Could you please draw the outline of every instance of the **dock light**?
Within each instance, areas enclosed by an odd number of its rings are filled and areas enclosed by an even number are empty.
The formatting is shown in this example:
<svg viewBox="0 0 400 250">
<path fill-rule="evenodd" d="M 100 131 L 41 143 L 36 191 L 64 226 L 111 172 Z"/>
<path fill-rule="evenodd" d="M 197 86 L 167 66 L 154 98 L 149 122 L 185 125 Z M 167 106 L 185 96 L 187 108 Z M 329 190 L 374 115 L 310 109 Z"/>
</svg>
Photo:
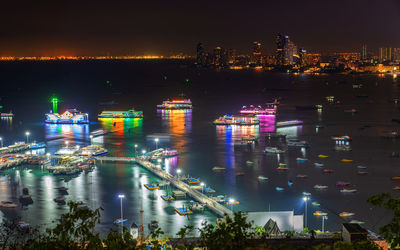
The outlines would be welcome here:
<svg viewBox="0 0 400 250">
<path fill-rule="evenodd" d="M 309 199 L 311 199 L 307 196 L 304 196 L 303 199 L 305 203 L 305 228 L 307 228 L 307 205 Z"/>
<path fill-rule="evenodd" d="M 231 198 L 229 199 L 229 203 L 231 207 L 232 213 L 233 211 L 233 205 L 235 202 L 235 200 Z"/>
<path fill-rule="evenodd" d="M 178 180 L 179 178 L 179 176 L 181 172 L 181 169 L 177 169 L 177 171 L 176 171 L 178 175 Z"/>
<path fill-rule="evenodd" d="M 161 163 L 161 159 L 157 159 L 157 162 L 160 163 Z"/>
<path fill-rule="evenodd" d="M 27 138 L 27 143 L 29 143 L 29 138 L 30 132 L 28 131 L 27 130 L 25 134 Z"/>
<path fill-rule="evenodd" d="M 137 156 L 137 149 L 138 145 L 136 144 L 134 145 L 135 151 L 135 156 Z"/>
<path fill-rule="evenodd" d="M 201 182 L 200 184 L 202 188 L 202 193 L 204 193 L 204 186 L 205 186 L 204 182 Z"/>
<path fill-rule="evenodd" d="M 143 156 L 146 152 L 146 150 L 142 150 L 142 151 Z"/>
<path fill-rule="evenodd" d="M 3 142 L 2 137 L 0 137 L 1 149 L 3 146 Z"/>
<path fill-rule="evenodd" d="M 154 140 L 156 144 L 156 149 L 158 149 L 158 144 L 159 138 L 155 138 Z"/>
<path fill-rule="evenodd" d="M 123 217 L 123 210 L 122 203 L 122 199 L 126 197 L 125 196 L 124 194 L 119 194 L 118 196 L 120 199 L 120 204 L 121 212 L 120 210 L 121 214 L 121 220 L 120 218 L 121 222 L 120 221 L 121 228 L 121 233 L 122 233 Z"/>
</svg>

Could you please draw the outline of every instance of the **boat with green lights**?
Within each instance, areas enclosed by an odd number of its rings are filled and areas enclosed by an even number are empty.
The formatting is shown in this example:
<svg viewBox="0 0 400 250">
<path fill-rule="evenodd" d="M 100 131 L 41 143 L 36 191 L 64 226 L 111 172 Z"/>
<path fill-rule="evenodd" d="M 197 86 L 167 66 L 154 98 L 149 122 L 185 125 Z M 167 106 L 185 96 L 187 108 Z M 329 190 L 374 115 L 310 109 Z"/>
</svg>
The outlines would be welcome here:
<svg viewBox="0 0 400 250">
<path fill-rule="evenodd" d="M 98 115 L 99 118 L 143 118 L 143 111 L 137 111 L 132 108 L 132 109 L 125 111 L 101 111 L 103 112 Z"/>
</svg>

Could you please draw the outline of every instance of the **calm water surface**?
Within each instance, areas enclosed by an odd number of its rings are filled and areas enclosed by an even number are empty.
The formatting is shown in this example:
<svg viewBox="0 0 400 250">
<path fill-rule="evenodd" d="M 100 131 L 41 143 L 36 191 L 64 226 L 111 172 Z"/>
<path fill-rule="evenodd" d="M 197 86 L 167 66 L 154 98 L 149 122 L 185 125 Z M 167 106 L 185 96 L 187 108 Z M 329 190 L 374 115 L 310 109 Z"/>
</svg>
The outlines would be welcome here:
<svg viewBox="0 0 400 250">
<path fill-rule="evenodd" d="M 25 130 L 31 132 L 30 140 L 47 141 L 48 148 L 38 153 L 54 153 L 68 140 L 70 144 L 84 146 L 90 143 L 89 132 L 99 128 L 106 129 L 112 133 L 94 139 L 92 143 L 107 147 L 110 156 L 135 156 L 135 143 L 139 151 L 155 149 L 154 141 L 146 136 L 156 133 L 168 133 L 171 139 L 161 139 L 158 146 L 176 148 L 181 155 L 164 161 L 166 171 L 174 173 L 179 166 L 184 174 L 197 177 L 216 190 L 218 194 L 225 194 L 240 201 L 240 205 L 234 207 L 235 211 L 293 210 L 297 214 L 304 213 L 303 191 L 312 192 L 312 200 L 320 203 L 321 207 L 317 209 L 309 204 L 308 223 L 312 229 L 321 229 L 321 219 L 311 215 L 316 210 L 328 211 L 327 229 L 340 230 L 341 219 L 338 214 L 344 211 L 356 213 L 353 219 L 365 221 L 365 226 L 375 231 L 390 219 L 390 215 L 367 204 L 366 199 L 372 195 L 384 192 L 399 196 L 392 188 L 399 184 L 389 179 L 399 173 L 399 158 L 389 158 L 390 152 L 400 151 L 399 141 L 380 138 L 382 131 L 399 130 L 399 125 L 391 122 L 391 118 L 400 118 L 399 107 L 390 100 L 400 95 L 398 81 L 390 76 L 365 75 L 361 76 L 329 75 L 312 76 L 244 71 L 215 72 L 195 69 L 180 62 L 146 61 L 110 62 L 0 63 L 1 86 L 0 103 L 6 112 L 11 108 L 16 115 L 13 120 L 0 120 L 0 133 L 6 145 L 24 139 Z M 164 231 L 173 235 L 185 224 L 200 226 L 203 221 L 215 222 L 216 216 L 210 212 L 184 217 L 177 215 L 173 209 L 190 201 L 165 202 L 159 197 L 164 191 L 150 192 L 142 186 L 158 178 L 133 163 L 99 163 L 93 172 L 72 178 L 55 176 L 28 166 L 2 171 L 0 183 L 0 200 L 17 200 L 24 187 L 28 187 L 35 203 L 13 210 L 1 210 L 1 216 L 9 217 L 20 216 L 25 221 L 32 224 L 50 226 L 67 210 L 66 206 L 59 206 L 52 200 L 59 195 L 55 187 L 64 186 L 69 188 L 68 200 L 83 201 L 93 208 L 102 206 L 102 222 L 98 230 L 106 232 L 120 213 L 119 193 L 127 195 L 123 202 L 124 215 L 130 222 L 140 223 L 139 210 L 143 206 L 145 230 L 150 221 L 157 220 Z M 213 126 L 212 122 L 217 116 L 238 111 L 242 105 L 261 104 L 269 101 L 274 97 L 282 97 L 277 116 L 265 118 L 260 126 L 240 127 Z M 49 99 L 55 93 L 61 100 L 59 110 L 75 107 L 90 114 L 91 125 L 44 125 L 44 115 L 51 107 Z M 306 149 L 294 148 L 279 156 L 262 153 L 265 146 L 282 146 L 282 142 L 265 140 L 265 133 L 277 131 L 309 142 L 310 147 Z M 144 112 L 144 119 L 113 120 L 109 119 L 97 120 L 97 114 L 105 107 L 99 103 L 115 101 L 119 109 L 133 107 Z M 194 103 L 193 111 L 155 111 L 156 104 L 184 92 Z M 330 136 L 347 134 L 353 138 L 350 152 L 336 152 Z M 359 191 L 355 194 L 342 195 L 335 185 L 337 181 L 348 181 Z M 246 135 L 254 135 L 260 138 L 259 143 L 253 146 L 234 146 L 234 142 Z M 274 122 L 291 119 L 304 120 L 304 125 L 275 129 Z M 324 104 L 323 110 L 298 111 L 295 105 L 309 105 Z M 334 169 L 334 174 L 322 174 L 322 169 L 313 166 L 314 162 L 325 163 L 324 168 Z M 286 162 L 289 168 L 287 173 L 277 173 L 278 162 Z M 365 176 L 357 175 L 357 165 L 365 165 L 369 174 Z M 340 101 L 341 105 L 330 105 L 324 98 L 332 95 Z M 314 184 L 329 185 L 328 191 L 313 191 Z M 213 173 L 213 166 L 222 166 L 228 169 L 225 173 Z M 269 181 L 260 183 L 257 179 L 258 175 L 269 176 Z M 298 174 L 306 174 L 310 177 L 302 181 L 294 177 Z M 362 89 L 352 89 L 352 83 L 363 83 Z M 354 115 L 343 111 L 352 108 L 360 111 Z M 310 159 L 303 163 L 296 162 L 297 156 Z M 341 163 L 342 158 L 353 159 L 354 163 Z M 283 192 L 274 191 L 277 186 L 286 188 Z M 245 165 L 248 160 L 255 162 L 254 167 Z M 330 155 L 325 159 L 317 158 L 318 154 Z M 245 176 L 235 176 L 239 172 L 244 172 Z M 288 187 L 289 179 L 295 183 Z M 317 124 L 325 127 L 316 129 Z M 356 97 L 363 94 L 369 97 Z"/>
</svg>

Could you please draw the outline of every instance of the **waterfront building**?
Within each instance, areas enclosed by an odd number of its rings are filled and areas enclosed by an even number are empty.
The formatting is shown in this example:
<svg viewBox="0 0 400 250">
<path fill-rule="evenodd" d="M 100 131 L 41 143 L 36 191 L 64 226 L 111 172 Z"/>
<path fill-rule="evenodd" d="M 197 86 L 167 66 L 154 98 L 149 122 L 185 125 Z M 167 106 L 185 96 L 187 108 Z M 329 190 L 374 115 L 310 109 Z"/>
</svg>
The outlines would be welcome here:
<svg viewBox="0 0 400 250">
<path fill-rule="evenodd" d="M 397 62 L 397 63 L 400 62 L 400 48 L 393 48 L 392 61 Z"/>
<path fill-rule="evenodd" d="M 379 61 L 380 63 L 384 62 L 388 62 L 392 61 L 392 48 L 385 47 L 381 47 L 380 49 L 379 47 Z"/>
<path fill-rule="evenodd" d="M 196 63 L 203 66 L 207 65 L 207 53 L 205 51 L 202 43 L 198 43 L 196 47 Z"/>
<path fill-rule="evenodd" d="M 262 63 L 262 56 L 261 47 L 261 43 L 257 41 L 255 41 L 254 43 L 253 41 L 252 54 L 252 58 L 251 63 L 258 65 L 261 65 Z"/>
<path fill-rule="evenodd" d="M 297 55 L 298 54 L 297 47 L 289 38 L 289 36 L 284 36 L 280 34 L 278 34 L 276 38 L 276 43 L 277 47 L 276 52 L 277 65 L 282 66 L 284 66 L 293 65 L 296 61 L 295 57 L 299 56 Z"/>
<path fill-rule="evenodd" d="M 362 60 L 366 60 L 368 59 L 367 46 L 368 45 L 363 45 L 362 48 L 361 54 L 361 58 Z"/>
<path fill-rule="evenodd" d="M 267 211 L 265 212 L 248 212 L 247 219 L 249 222 L 252 221 L 258 225 L 265 227 L 265 229 L 269 229 L 273 228 L 274 231 L 281 231 L 279 232 L 289 231 L 302 232 L 304 225 L 304 214 L 299 215 L 295 215 L 293 211 Z"/>
</svg>

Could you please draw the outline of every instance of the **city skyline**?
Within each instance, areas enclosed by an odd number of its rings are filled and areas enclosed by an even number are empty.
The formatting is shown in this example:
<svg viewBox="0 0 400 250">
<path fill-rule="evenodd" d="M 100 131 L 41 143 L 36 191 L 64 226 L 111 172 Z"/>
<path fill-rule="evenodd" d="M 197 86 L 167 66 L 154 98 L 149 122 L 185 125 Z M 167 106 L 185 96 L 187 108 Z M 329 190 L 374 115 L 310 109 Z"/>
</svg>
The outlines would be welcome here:
<svg viewBox="0 0 400 250">
<path fill-rule="evenodd" d="M 239 52 L 251 54 L 253 41 L 261 41 L 263 54 L 273 54 L 275 50 L 275 37 L 277 33 L 288 34 L 296 45 L 309 51 L 321 53 L 359 51 L 365 43 L 369 50 L 376 51 L 381 47 L 400 47 L 400 36 L 393 32 L 400 18 L 400 3 L 390 0 L 378 3 L 367 3 L 360 1 L 321 2 L 312 0 L 305 2 L 290 1 L 282 3 L 255 2 L 246 4 L 221 1 L 210 6 L 206 2 L 198 3 L 165 2 L 139 3 L 119 2 L 110 6 L 106 1 L 96 1 L 95 4 L 67 2 L 56 4 L 49 1 L 41 1 L 40 3 L 22 2 L 24 8 L 20 9 L 21 3 L 6 3 L 3 8 L 4 14 L 0 17 L 2 33 L 0 44 L 0 56 L 66 56 L 167 55 L 182 53 L 192 55 L 194 45 L 201 41 L 209 48 L 220 46 L 237 49 Z"/>
</svg>

